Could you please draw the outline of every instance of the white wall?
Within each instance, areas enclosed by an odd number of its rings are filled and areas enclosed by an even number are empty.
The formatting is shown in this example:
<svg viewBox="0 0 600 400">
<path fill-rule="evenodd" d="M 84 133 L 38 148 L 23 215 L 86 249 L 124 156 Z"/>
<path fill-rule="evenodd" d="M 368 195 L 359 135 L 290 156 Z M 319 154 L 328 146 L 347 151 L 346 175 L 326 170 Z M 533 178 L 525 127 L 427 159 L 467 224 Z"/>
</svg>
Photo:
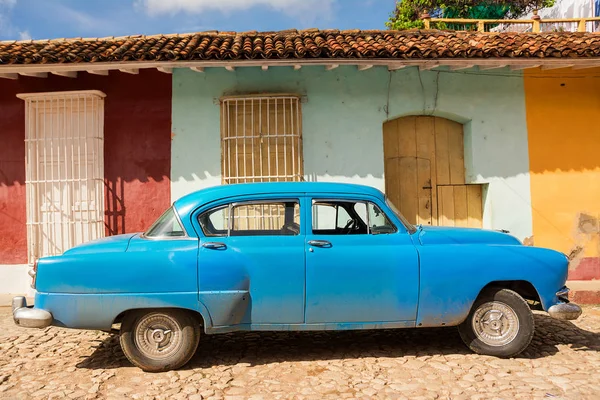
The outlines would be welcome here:
<svg viewBox="0 0 600 400">
<path fill-rule="evenodd" d="M 540 10 L 538 14 L 544 19 L 559 18 L 569 18 L 594 17 L 594 0 L 556 0 L 554 7 L 546 9 Z"/>
<path fill-rule="evenodd" d="M 25 264 L 26 265 L 0 265 L 0 294 L 8 294 L 32 296 L 36 292 L 31 287 L 31 278 L 28 274 L 28 272 L 31 267 Z"/>
</svg>

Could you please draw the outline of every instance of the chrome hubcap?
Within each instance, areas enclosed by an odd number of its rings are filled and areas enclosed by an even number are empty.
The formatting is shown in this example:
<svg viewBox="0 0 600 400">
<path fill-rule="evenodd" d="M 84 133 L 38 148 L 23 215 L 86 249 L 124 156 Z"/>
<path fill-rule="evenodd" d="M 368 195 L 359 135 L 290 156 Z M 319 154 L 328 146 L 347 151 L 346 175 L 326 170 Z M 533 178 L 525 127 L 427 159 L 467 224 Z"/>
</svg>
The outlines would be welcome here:
<svg viewBox="0 0 600 400">
<path fill-rule="evenodd" d="M 493 301 L 481 305 L 475 312 L 472 319 L 472 327 L 475 334 L 483 343 L 492 346 L 503 346 L 512 342 L 518 334 L 519 328 L 519 321 L 516 313 L 511 307 L 504 303 Z"/>
<path fill-rule="evenodd" d="M 143 317 L 137 324 L 135 328 L 135 336 L 138 349 L 146 356 L 156 359 L 168 358 L 178 350 L 181 344 L 181 328 L 177 321 L 165 314 L 157 313 L 153 313 Z"/>
</svg>

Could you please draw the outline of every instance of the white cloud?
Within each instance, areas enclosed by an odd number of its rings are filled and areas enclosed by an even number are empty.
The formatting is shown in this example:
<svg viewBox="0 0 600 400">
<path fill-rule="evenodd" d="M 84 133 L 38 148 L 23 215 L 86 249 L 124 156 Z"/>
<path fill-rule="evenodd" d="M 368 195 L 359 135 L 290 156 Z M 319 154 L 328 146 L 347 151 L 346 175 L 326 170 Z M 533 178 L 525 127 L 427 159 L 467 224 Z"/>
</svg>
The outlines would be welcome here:
<svg viewBox="0 0 600 400">
<path fill-rule="evenodd" d="M 26 31 L 22 31 L 18 32 L 19 38 L 19 40 L 31 40 L 32 38 L 32 37 L 29 32 L 30 31 L 24 30 Z"/>
<path fill-rule="evenodd" d="M 174 15 L 180 12 L 198 14 L 208 11 L 218 11 L 224 13 L 247 10 L 254 7 L 268 7 L 276 11 L 303 19 L 310 19 L 319 16 L 330 16 L 333 4 L 337 0 L 172 0 L 168 1 L 162 0 L 136 0 L 135 5 L 145 10 L 148 14 L 153 16 L 167 14 Z"/>
</svg>

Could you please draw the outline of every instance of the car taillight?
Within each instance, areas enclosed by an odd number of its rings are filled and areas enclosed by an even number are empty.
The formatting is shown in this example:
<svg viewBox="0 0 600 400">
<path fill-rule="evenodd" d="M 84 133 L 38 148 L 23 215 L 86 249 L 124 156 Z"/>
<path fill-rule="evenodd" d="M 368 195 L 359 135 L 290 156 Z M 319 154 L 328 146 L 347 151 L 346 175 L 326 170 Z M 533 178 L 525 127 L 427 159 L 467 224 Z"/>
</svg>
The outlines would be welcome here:
<svg viewBox="0 0 600 400">
<path fill-rule="evenodd" d="M 29 271 L 29 275 L 32 277 L 32 281 L 31 286 L 34 290 L 36 288 L 36 284 L 37 268 L 37 259 L 34 263 L 33 268 Z"/>
</svg>

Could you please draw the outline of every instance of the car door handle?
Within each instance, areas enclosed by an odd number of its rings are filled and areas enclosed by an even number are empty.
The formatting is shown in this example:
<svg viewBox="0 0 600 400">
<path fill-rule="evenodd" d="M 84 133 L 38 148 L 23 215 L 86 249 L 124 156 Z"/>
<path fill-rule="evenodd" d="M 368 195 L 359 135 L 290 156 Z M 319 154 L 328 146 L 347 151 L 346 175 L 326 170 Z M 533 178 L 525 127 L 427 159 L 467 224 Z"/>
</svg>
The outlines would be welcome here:
<svg viewBox="0 0 600 400">
<path fill-rule="evenodd" d="M 227 247 L 225 243 L 217 242 L 207 242 L 201 245 L 204 246 L 202 247 L 209 249 L 213 249 L 217 250 L 222 249 L 226 249 Z"/>
<path fill-rule="evenodd" d="M 311 240 L 307 242 L 309 243 L 308 244 L 315 247 L 329 248 L 333 246 L 332 245 L 331 242 L 324 240 Z"/>
</svg>

